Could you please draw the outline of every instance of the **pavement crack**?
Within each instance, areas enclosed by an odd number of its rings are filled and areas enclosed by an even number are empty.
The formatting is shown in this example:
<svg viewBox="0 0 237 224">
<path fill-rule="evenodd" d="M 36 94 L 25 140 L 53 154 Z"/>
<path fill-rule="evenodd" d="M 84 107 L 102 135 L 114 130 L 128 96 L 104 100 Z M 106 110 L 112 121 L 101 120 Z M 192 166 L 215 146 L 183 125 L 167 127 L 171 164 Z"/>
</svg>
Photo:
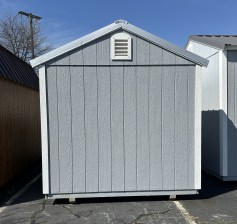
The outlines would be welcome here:
<svg viewBox="0 0 237 224">
<path fill-rule="evenodd" d="M 41 212 L 43 212 L 45 208 L 46 201 L 44 198 L 43 200 L 41 209 L 33 213 L 33 215 L 31 217 L 30 224 L 35 224 L 36 215 Z"/>
<path fill-rule="evenodd" d="M 162 212 L 159 212 L 159 214 L 165 214 L 173 210 L 174 209 L 169 209 Z"/>
<path fill-rule="evenodd" d="M 67 207 L 62 205 L 63 206 L 59 206 L 55 205 L 57 207 L 62 208 L 66 211 L 73 215 L 74 216 L 79 219 L 81 218 L 81 216 L 74 213 L 73 212 L 70 208 Z"/>
<path fill-rule="evenodd" d="M 138 221 L 142 219 L 144 217 L 148 217 L 156 215 L 165 214 L 173 210 L 174 209 L 169 209 L 162 212 L 150 213 L 141 214 L 130 223 L 133 224 L 138 224 Z"/>
<path fill-rule="evenodd" d="M 148 213 L 146 214 L 141 214 L 130 223 L 133 224 L 138 224 L 138 221 L 144 217 L 148 217 L 151 216 L 160 214 L 158 213 Z"/>
</svg>

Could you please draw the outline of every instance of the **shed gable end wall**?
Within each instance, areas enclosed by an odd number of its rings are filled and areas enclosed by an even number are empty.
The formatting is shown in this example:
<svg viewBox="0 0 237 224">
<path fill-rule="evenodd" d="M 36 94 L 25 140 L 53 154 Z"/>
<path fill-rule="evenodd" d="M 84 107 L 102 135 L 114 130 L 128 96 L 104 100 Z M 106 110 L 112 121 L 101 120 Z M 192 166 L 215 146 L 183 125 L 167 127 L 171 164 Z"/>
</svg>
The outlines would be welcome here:
<svg viewBox="0 0 237 224">
<path fill-rule="evenodd" d="M 72 65 L 76 66 L 87 65 L 123 65 L 164 65 L 168 64 L 190 65 L 194 65 L 194 63 L 173 53 L 159 47 L 133 34 L 128 33 L 132 38 L 132 60 L 120 61 L 115 61 L 111 60 L 110 51 L 110 37 L 116 33 L 125 31 L 117 31 L 117 32 L 107 35 L 96 40 L 82 47 L 67 53 L 52 60 L 47 63 L 49 65 Z"/>
</svg>

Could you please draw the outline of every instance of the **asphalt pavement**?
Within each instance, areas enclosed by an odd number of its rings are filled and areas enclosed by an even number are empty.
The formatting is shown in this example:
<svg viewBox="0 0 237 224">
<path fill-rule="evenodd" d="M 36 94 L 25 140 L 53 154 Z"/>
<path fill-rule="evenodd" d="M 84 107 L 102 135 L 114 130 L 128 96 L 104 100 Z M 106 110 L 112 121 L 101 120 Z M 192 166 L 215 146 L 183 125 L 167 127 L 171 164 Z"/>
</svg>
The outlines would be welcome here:
<svg viewBox="0 0 237 224">
<path fill-rule="evenodd" d="M 111 198 L 106 198 L 78 199 L 75 204 L 71 204 L 66 200 L 46 200 L 42 194 L 41 171 L 40 163 L 33 168 L 21 174 L 5 187 L 0 190 L 0 224 L 11 223 L 31 224 L 38 223 L 80 223 L 85 224 L 95 223 L 102 224 L 106 223 L 121 224 L 140 224 L 161 223 L 165 224 L 178 223 L 211 223 L 215 224 L 232 223 L 237 223 L 237 182 L 223 182 L 207 174 L 203 173 L 202 178 L 202 189 L 198 195 L 184 196 L 178 196 L 176 201 L 169 201 L 167 197 L 133 197 Z"/>
</svg>

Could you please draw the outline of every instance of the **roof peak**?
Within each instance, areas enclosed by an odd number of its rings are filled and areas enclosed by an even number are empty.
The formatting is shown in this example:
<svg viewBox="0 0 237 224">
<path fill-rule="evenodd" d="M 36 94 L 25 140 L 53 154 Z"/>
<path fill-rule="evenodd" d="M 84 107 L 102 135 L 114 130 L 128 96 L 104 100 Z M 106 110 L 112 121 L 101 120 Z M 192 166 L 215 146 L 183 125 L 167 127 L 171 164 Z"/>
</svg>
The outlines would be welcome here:
<svg viewBox="0 0 237 224">
<path fill-rule="evenodd" d="M 114 21 L 115 24 L 119 24 L 120 23 L 124 24 L 128 24 L 128 21 L 121 19 Z"/>
<path fill-rule="evenodd" d="M 91 42 L 97 39 L 106 35 L 110 35 L 112 33 L 122 29 L 141 38 L 154 44 L 162 48 L 182 57 L 202 66 L 207 66 L 208 62 L 207 60 L 201 57 L 179 47 L 171 43 L 141 29 L 131 24 L 124 20 L 120 19 L 111 24 L 89 34 L 67 44 L 43 55 L 30 61 L 32 66 L 35 67 L 44 64 L 48 61 L 65 53 L 73 50 Z"/>
</svg>

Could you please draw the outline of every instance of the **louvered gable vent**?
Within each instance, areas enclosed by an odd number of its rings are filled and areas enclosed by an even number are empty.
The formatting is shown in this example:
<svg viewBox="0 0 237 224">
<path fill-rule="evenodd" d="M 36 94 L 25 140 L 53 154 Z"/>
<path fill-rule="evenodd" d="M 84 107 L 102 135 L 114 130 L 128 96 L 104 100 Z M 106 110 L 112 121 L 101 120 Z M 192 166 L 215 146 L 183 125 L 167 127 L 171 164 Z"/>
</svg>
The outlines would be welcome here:
<svg viewBox="0 0 237 224">
<path fill-rule="evenodd" d="M 113 35 L 111 38 L 111 59 L 114 60 L 131 60 L 131 38 L 128 34 L 124 33 L 120 33 Z"/>
</svg>

